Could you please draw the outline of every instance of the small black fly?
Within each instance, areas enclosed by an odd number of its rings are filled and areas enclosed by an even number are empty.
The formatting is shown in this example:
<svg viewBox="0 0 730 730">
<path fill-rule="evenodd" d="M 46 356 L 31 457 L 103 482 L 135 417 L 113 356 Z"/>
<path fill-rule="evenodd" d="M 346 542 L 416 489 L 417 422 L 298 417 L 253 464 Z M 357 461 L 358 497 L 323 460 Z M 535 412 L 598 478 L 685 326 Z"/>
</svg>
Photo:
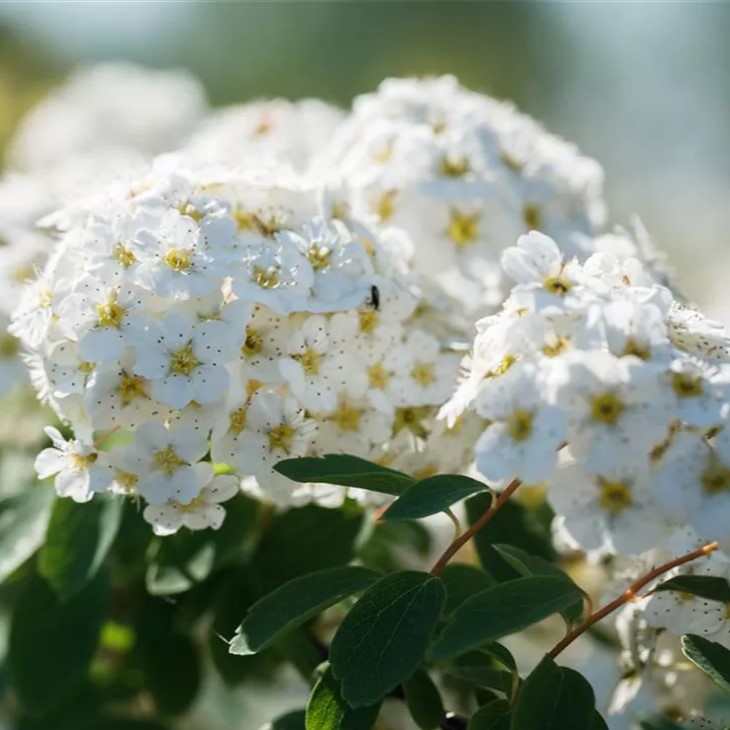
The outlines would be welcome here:
<svg viewBox="0 0 730 730">
<path fill-rule="evenodd" d="M 366 306 L 376 311 L 380 310 L 380 294 L 379 290 L 377 286 L 373 285 L 370 290 L 370 297 L 366 301 Z"/>
</svg>

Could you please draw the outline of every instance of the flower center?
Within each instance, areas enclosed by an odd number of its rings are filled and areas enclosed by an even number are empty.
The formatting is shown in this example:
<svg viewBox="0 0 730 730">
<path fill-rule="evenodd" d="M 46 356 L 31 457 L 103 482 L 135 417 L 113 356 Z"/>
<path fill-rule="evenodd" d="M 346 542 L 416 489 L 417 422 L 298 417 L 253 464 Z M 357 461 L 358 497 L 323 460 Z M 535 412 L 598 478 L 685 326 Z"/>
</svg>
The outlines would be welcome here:
<svg viewBox="0 0 730 730">
<path fill-rule="evenodd" d="M 263 349 L 263 337 L 260 332 L 250 327 L 246 327 L 246 337 L 242 348 L 242 354 L 247 357 L 251 357 L 260 354 Z"/>
<path fill-rule="evenodd" d="M 309 347 L 305 352 L 295 358 L 300 362 L 300 363 L 304 371 L 307 375 L 315 375 L 319 373 L 320 359 L 320 355 Z"/>
<path fill-rule="evenodd" d="M 420 387 L 427 387 L 436 382 L 436 376 L 434 372 L 432 364 L 417 362 L 411 370 L 411 377 Z"/>
<path fill-rule="evenodd" d="M 649 346 L 633 338 L 629 338 L 626 343 L 623 352 L 624 357 L 632 355 L 643 360 L 648 360 L 651 354 L 651 351 Z"/>
<path fill-rule="evenodd" d="M 564 296 L 571 288 L 570 282 L 566 279 L 560 276 L 548 277 L 543 281 L 543 287 L 549 292 L 558 296 Z"/>
<path fill-rule="evenodd" d="M 266 289 L 275 288 L 279 283 L 279 271 L 274 267 L 262 268 L 264 267 L 254 267 L 252 278 L 255 284 L 260 287 Z"/>
<path fill-rule="evenodd" d="M 135 400 L 139 398 L 147 398 L 146 386 L 147 382 L 143 377 L 123 371 L 119 380 L 117 387 L 117 392 L 123 405 L 128 405 Z"/>
<path fill-rule="evenodd" d="M 197 359 L 193 351 L 192 344 L 189 344 L 184 347 L 170 354 L 170 371 L 175 374 L 179 375 L 188 376 L 197 368 L 202 364 Z"/>
<path fill-rule="evenodd" d="M 614 482 L 598 478 L 598 482 L 600 490 L 599 501 L 601 507 L 609 513 L 616 514 L 631 506 L 633 501 L 630 486 L 623 482 Z"/>
<path fill-rule="evenodd" d="M 355 432 L 359 430 L 360 426 L 361 411 L 345 402 L 341 402 L 332 415 L 333 422 L 343 431 L 348 431 Z"/>
<path fill-rule="evenodd" d="M 703 472 L 701 476 L 701 481 L 704 492 L 711 495 L 722 493 L 730 490 L 730 470 L 715 460 L 713 460 L 707 468 Z"/>
<path fill-rule="evenodd" d="M 542 350 L 545 355 L 549 357 L 554 357 L 565 352 L 569 348 L 570 342 L 569 338 L 562 336 L 557 336 L 545 345 Z"/>
<path fill-rule="evenodd" d="M 507 432 L 511 438 L 518 442 L 526 440 L 531 435 L 533 426 L 533 413 L 525 410 L 518 410 L 511 414 L 506 423 L 506 428 Z"/>
<path fill-rule="evenodd" d="M 470 164 L 468 159 L 463 156 L 456 156 L 446 155 L 441 160 L 439 168 L 441 175 L 452 178 L 460 178 L 466 175 L 470 170 Z"/>
<path fill-rule="evenodd" d="M 115 480 L 126 492 L 135 492 L 138 481 L 138 476 L 132 473 L 123 471 L 116 472 Z"/>
<path fill-rule="evenodd" d="M 137 258 L 132 251 L 121 243 L 118 243 L 115 248 L 113 254 L 113 258 L 125 269 L 130 267 L 137 262 Z"/>
<path fill-rule="evenodd" d="M 523 219 L 529 230 L 540 230 L 542 223 L 542 216 L 539 206 L 532 204 L 527 204 L 523 210 Z"/>
<path fill-rule="evenodd" d="M 241 206 L 237 206 L 232 213 L 232 216 L 238 232 L 248 231 L 252 230 L 254 225 L 253 222 L 252 215 Z"/>
<path fill-rule="evenodd" d="M 290 426 L 286 424 L 282 424 L 268 431 L 269 446 L 271 450 L 282 450 L 286 453 L 291 452 L 292 443 L 295 433 L 294 429 Z"/>
<path fill-rule="evenodd" d="M 390 375 L 383 365 L 380 363 L 376 363 L 367 368 L 368 379 L 370 387 L 377 389 L 382 389 L 386 387 L 390 379 Z"/>
<path fill-rule="evenodd" d="M 177 272 L 181 272 L 189 270 L 192 264 L 190 253 L 183 249 L 170 248 L 166 253 L 164 259 L 168 267 Z"/>
<path fill-rule="evenodd" d="M 447 235 L 458 248 L 464 247 L 474 242 L 479 237 L 478 224 L 480 217 L 478 214 L 466 214 L 461 212 L 457 209 L 450 210 L 450 218 L 447 230 Z"/>
<path fill-rule="evenodd" d="M 180 458 L 171 446 L 166 447 L 168 448 L 159 451 L 154 454 L 154 461 L 155 467 L 169 476 L 172 476 L 178 469 L 186 464 L 186 462 Z"/>
<path fill-rule="evenodd" d="M 697 397 L 701 396 L 703 391 L 702 384 L 702 379 L 688 373 L 678 372 L 672 372 L 672 387 L 675 392 L 680 398 Z"/>
<path fill-rule="evenodd" d="M 420 438 L 424 438 L 429 434 L 422 424 L 422 420 L 428 417 L 432 410 L 427 406 L 420 407 L 409 407 L 396 409 L 393 430 L 394 435 L 403 429 L 407 429 Z"/>
<path fill-rule="evenodd" d="M 395 203 L 396 191 L 393 190 L 384 192 L 378 199 L 375 205 L 375 212 L 381 222 L 385 222 L 391 219 L 395 212 Z"/>
<path fill-rule="evenodd" d="M 359 330 L 364 334 L 373 334 L 378 324 L 378 314 L 376 310 L 372 309 L 368 309 L 359 313 Z"/>
<path fill-rule="evenodd" d="M 105 303 L 97 306 L 97 326 L 103 328 L 113 328 L 118 329 L 125 314 L 126 310 L 112 297 Z"/>
<path fill-rule="evenodd" d="M 623 402 L 614 393 L 604 393 L 593 398 L 591 406 L 591 416 L 596 421 L 610 425 L 614 425 L 617 423 L 625 409 Z"/>
<path fill-rule="evenodd" d="M 70 455 L 71 462 L 76 470 L 86 470 L 97 460 L 98 454 L 94 452 L 84 455 L 78 453 L 74 453 Z"/>
<path fill-rule="evenodd" d="M 246 427 L 247 419 L 247 410 L 243 407 L 230 414 L 229 421 L 229 430 L 234 433 L 237 434 L 241 433 Z"/>
<path fill-rule="evenodd" d="M 316 270 L 321 270 L 329 268 L 331 265 L 331 251 L 329 248 L 313 243 L 307 251 L 307 258 L 312 266 Z"/>
</svg>

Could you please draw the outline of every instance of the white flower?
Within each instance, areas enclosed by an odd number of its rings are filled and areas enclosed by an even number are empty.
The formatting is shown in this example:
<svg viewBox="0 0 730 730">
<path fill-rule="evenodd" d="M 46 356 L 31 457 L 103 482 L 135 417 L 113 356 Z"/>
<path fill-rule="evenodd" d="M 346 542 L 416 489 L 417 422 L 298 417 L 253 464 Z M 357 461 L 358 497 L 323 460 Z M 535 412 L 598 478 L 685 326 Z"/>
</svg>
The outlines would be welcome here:
<svg viewBox="0 0 730 730">
<path fill-rule="evenodd" d="M 46 427 L 45 432 L 52 441 L 53 447 L 44 449 L 36 458 L 35 469 L 41 480 L 56 474 L 54 482 L 58 496 L 71 498 L 77 502 L 88 502 L 96 492 L 106 491 L 112 479 L 112 475 L 103 454 L 99 454 L 94 447 L 76 440 L 66 441 L 55 427 Z"/>
<path fill-rule="evenodd" d="M 173 534 L 183 527 L 193 530 L 212 529 L 219 529 L 225 518 L 225 509 L 219 504 L 233 498 L 239 491 L 238 479 L 230 475 L 214 476 L 213 468 L 208 463 L 199 463 L 194 467 L 199 484 L 199 493 L 193 500 L 185 504 L 172 499 L 163 504 L 148 504 L 143 513 L 144 519 L 153 526 L 154 533 L 163 536 Z"/>
<path fill-rule="evenodd" d="M 488 424 L 474 447 L 477 467 L 489 482 L 518 478 L 529 484 L 541 483 L 552 475 L 557 461 L 557 452 L 564 441 L 566 432 L 564 418 L 559 408 L 546 402 L 544 394 L 544 385 L 536 368 L 528 364 L 522 365 L 517 364 L 499 377 L 476 398 L 475 410 Z"/>
<path fill-rule="evenodd" d="M 214 402 L 221 397 L 228 385 L 228 373 L 221 364 L 231 357 L 231 347 L 236 345 L 228 339 L 228 330 L 222 323 L 212 320 L 197 323 L 193 317 L 173 312 L 169 314 L 159 323 L 153 323 L 134 343 L 136 358 L 134 373 L 150 380 L 149 395 L 156 400 L 173 408 L 183 408 L 193 401 L 204 404 Z"/>
<path fill-rule="evenodd" d="M 152 504 L 162 504 L 172 499 L 182 504 L 188 504 L 199 494 L 200 486 L 194 465 L 204 456 L 208 449 L 206 437 L 191 429 L 180 427 L 174 427 L 169 430 L 157 423 L 146 423 L 136 430 L 134 441 L 126 458 L 130 469 L 138 478 L 135 490 Z"/>
</svg>

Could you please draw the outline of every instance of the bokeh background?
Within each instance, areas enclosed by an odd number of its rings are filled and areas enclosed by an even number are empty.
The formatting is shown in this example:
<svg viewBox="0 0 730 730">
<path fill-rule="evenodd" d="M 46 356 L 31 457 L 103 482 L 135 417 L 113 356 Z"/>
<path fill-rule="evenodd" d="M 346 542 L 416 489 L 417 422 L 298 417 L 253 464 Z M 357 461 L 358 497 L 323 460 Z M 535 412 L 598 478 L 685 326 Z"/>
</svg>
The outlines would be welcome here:
<svg viewBox="0 0 730 730">
<path fill-rule="evenodd" d="M 730 3 L 690 2 L 585 3 L 461 2 L 140 2 L 0 1 L 0 150 L 23 112 L 76 65 L 100 60 L 125 59 L 156 67 L 184 67 L 202 80 L 213 104 L 221 105 L 263 97 L 319 97 L 346 106 L 356 94 L 372 90 L 386 76 L 455 73 L 465 85 L 512 101 L 603 163 L 612 222 L 627 223 L 637 213 L 660 247 L 668 252 L 682 290 L 714 316 L 730 325 L 730 249 L 726 240 L 730 214 Z M 233 693 L 212 685 L 189 727 L 234 727 L 242 715 L 255 727 L 255 715 L 269 716 L 265 691 Z M 301 705 L 304 688 L 283 678 L 282 686 L 265 690 L 279 707 Z M 286 685 L 291 696 L 278 693 Z"/>
</svg>

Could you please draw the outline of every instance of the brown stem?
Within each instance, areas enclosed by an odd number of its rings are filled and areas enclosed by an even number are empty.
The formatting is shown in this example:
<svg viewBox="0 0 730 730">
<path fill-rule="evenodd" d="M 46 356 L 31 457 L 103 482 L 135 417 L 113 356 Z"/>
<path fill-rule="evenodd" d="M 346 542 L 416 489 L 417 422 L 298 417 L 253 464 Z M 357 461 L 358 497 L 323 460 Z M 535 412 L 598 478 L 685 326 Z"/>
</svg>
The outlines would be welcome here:
<svg viewBox="0 0 730 730">
<path fill-rule="evenodd" d="M 605 606 L 592 613 L 586 620 L 571 631 L 548 652 L 548 656 L 553 659 L 572 643 L 576 639 L 596 623 L 601 620 L 626 603 L 637 598 L 637 593 L 654 579 L 674 568 L 709 554 L 718 549 L 718 542 L 711 542 L 700 548 L 685 555 L 667 562 L 653 569 L 637 580 L 623 593 Z"/>
<path fill-rule="evenodd" d="M 439 575 L 450 560 L 463 546 L 482 529 L 487 525 L 514 492 L 521 485 L 521 480 L 515 478 L 500 495 L 494 499 L 487 510 L 466 530 L 452 541 L 434 565 L 430 572 L 435 576 Z"/>
</svg>

